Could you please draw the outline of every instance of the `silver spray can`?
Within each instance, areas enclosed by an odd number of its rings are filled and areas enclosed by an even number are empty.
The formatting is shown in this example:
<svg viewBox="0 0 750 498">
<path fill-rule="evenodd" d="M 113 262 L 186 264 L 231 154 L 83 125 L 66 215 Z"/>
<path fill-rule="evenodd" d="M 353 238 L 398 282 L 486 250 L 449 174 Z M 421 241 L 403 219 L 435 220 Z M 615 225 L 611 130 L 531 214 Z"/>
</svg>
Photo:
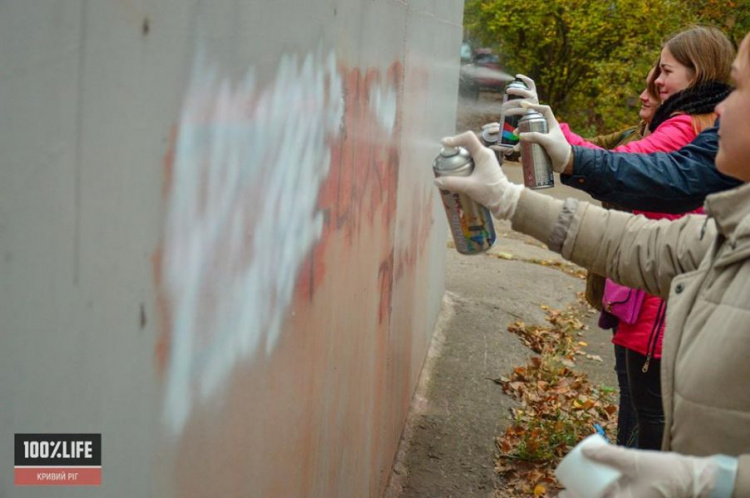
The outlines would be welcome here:
<svg viewBox="0 0 750 498">
<path fill-rule="evenodd" d="M 528 142 L 521 142 L 521 159 L 524 182 L 525 186 L 534 189 L 540 189 L 554 187 L 554 177 L 551 159 L 544 148 L 539 144 Z M 518 126 L 519 133 L 530 132 L 548 133 L 548 128 L 547 123 L 543 115 L 533 110 L 529 110 L 523 115 L 519 121 Z"/>
<path fill-rule="evenodd" d="M 500 136 L 499 129 L 496 131 L 489 125 L 485 125 L 482 130 L 480 139 L 481 143 L 492 150 L 500 165 L 502 165 L 504 161 L 505 154 L 496 148 L 492 148 L 490 147 L 498 145 L 498 141 Z"/>
<path fill-rule="evenodd" d="M 512 149 L 519 141 L 518 137 L 514 134 L 514 130 L 518 127 L 520 116 L 516 115 L 510 116 L 506 116 L 502 112 L 500 122 L 500 127 L 499 146 L 508 149 Z M 524 89 L 528 90 L 528 86 L 517 77 L 506 86 L 503 100 L 503 104 L 510 100 L 520 99 L 524 97 L 507 93 L 509 89 L 516 88 Z"/>
<path fill-rule="evenodd" d="M 498 145 L 497 144 L 500 135 L 499 131 L 492 131 L 489 125 L 487 128 L 483 128 L 481 132 L 481 143 L 487 147 Z"/>
<path fill-rule="evenodd" d="M 479 254 L 489 249 L 496 240 L 494 225 L 489 210 L 466 195 L 440 189 L 441 198 L 446 211 L 449 226 L 458 252 L 466 255 Z M 436 177 L 447 176 L 469 176 L 473 171 L 474 163 L 468 151 L 462 147 L 443 147 L 433 163 L 433 172 Z"/>
</svg>

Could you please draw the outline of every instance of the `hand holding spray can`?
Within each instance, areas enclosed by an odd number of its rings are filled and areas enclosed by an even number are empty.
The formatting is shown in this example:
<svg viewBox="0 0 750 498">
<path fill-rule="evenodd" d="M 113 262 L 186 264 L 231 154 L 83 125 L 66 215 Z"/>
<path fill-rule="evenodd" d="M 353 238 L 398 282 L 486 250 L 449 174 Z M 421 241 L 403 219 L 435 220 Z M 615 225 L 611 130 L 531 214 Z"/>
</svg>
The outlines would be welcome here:
<svg viewBox="0 0 750 498">
<path fill-rule="evenodd" d="M 504 160 L 504 154 L 497 148 L 492 146 L 497 146 L 500 136 L 499 123 L 490 123 L 483 126 L 481 133 L 480 140 L 483 145 L 491 149 L 494 153 L 500 165 L 502 165 Z"/>
<path fill-rule="evenodd" d="M 500 137 L 499 128 L 499 123 L 488 123 L 482 127 L 481 136 L 480 138 L 483 145 L 489 147 L 497 145 L 498 141 Z"/>
<path fill-rule="evenodd" d="M 540 189 L 554 187 L 554 177 L 551 159 L 544 148 L 540 144 L 523 141 L 521 144 L 521 159 L 524 181 L 524 185 L 532 189 Z M 521 118 L 518 124 L 518 133 L 531 132 L 548 133 L 548 128 L 547 123 L 543 115 L 533 110 L 528 110 Z"/>
<path fill-rule="evenodd" d="M 495 230 L 490 212 L 487 208 L 479 204 L 466 195 L 440 189 L 440 193 L 446 212 L 450 229 L 458 252 L 468 255 L 483 253 L 492 246 L 496 238 Z M 474 163 L 468 151 L 462 147 L 443 147 L 433 163 L 433 172 L 436 177 L 447 176 L 469 176 L 474 168 Z"/>
<path fill-rule="evenodd" d="M 498 145 L 506 149 L 512 149 L 520 141 L 514 133 L 519 124 L 520 116 L 516 115 L 506 116 L 502 113 L 500 121 L 500 137 Z M 528 90 L 528 86 L 519 78 L 516 78 L 506 86 L 503 100 L 503 104 L 510 100 L 522 99 L 524 97 L 507 93 L 509 89 L 518 88 Z"/>
</svg>

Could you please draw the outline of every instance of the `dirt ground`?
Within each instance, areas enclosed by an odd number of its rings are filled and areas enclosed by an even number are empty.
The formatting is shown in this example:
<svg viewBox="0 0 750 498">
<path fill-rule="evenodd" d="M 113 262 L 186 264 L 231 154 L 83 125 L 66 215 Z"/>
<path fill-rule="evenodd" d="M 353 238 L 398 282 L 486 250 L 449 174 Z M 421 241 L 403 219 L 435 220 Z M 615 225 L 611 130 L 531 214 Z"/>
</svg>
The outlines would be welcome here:
<svg viewBox="0 0 750 498">
<path fill-rule="evenodd" d="M 560 260 L 560 256 L 549 251 L 538 241 L 511 231 L 508 222 L 495 221 L 499 240 L 487 254 L 465 257 L 449 247 L 447 255 L 446 292 L 433 339 L 412 405 L 389 486 L 385 494 L 387 498 L 462 497 L 490 497 L 504 485 L 494 472 L 495 437 L 502 434 L 510 421 L 510 409 L 515 403 L 491 380 L 510 373 L 514 367 L 524 365 L 532 354 L 515 335 L 507 332 L 507 326 L 518 319 L 528 323 L 544 323 L 545 314 L 540 305 L 561 309 L 576 301 L 576 293 L 584 290 L 584 281 L 552 267 L 522 261 L 518 259 Z M 581 356 L 576 368 L 587 373 L 595 385 L 616 387 L 611 334 L 596 327 L 596 315 L 592 313 L 588 329 L 580 339 L 587 343 L 586 352 L 602 361 Z M 501 96 L 482 93 L 478 102 L 460 103 L 456 131 L 479 130 L 482 124 L 492 120 Z M 591 200 L 582 192 L 560 185 L 544 192 L 559 198 L 572 197 Z M 504 168 L 511 180 L 521 183 L 520 164 L 505 162 Z M 450 235 L 445 233 L 448 247 Z"/>
</svg>

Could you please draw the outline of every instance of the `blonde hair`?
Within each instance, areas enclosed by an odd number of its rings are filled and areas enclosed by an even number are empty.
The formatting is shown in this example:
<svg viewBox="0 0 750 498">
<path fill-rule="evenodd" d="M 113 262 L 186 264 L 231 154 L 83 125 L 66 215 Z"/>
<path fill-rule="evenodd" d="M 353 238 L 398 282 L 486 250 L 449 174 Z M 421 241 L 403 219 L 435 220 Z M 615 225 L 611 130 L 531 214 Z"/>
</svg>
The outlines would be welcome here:
<svg viewBox="0 0 750 498">
<path fill-rule="evenodd" d="M 731 42 L 722 31 L 713 27 L 695 26 L 678 33 L 667 40 L 664 45 L 678 62 L 692 70 L 694 74 L 690 87 L 714 81 L 723 83 L 730 84 L 731 67 L 735 54 L 735 50 Z"/>
<path fill-rule="evenodd" d="M 691 115 L 692 128 L 696 134 L 700 134 L 704 130 L 713 126 L 718 116 L 714 111 L 710 113 L 702 114 L 697 114 Z"/>
</svg>

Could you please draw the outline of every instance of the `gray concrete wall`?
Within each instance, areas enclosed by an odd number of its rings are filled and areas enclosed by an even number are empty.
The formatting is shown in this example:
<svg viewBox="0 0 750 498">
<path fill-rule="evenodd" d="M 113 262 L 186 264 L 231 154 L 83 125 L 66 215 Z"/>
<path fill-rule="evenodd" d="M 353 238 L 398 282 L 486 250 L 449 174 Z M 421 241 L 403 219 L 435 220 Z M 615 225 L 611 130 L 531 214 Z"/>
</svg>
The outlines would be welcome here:
<svg viewBox="0 0 750 498">
<path fill-rule="evenodd" d="M 430 163 L 440 137 L 454 130 L 462 3 L 449 0 L 1 0 L 0 9 L 0 277 L 0 496 L 378 496 L 384 487 L 444 290 L 445 217 L 431 180 Z M 103 433 L 103 485 L 99 488 L 16 488 L 13 483 L 13 433 L 99 432 Z"/>
</svg>

